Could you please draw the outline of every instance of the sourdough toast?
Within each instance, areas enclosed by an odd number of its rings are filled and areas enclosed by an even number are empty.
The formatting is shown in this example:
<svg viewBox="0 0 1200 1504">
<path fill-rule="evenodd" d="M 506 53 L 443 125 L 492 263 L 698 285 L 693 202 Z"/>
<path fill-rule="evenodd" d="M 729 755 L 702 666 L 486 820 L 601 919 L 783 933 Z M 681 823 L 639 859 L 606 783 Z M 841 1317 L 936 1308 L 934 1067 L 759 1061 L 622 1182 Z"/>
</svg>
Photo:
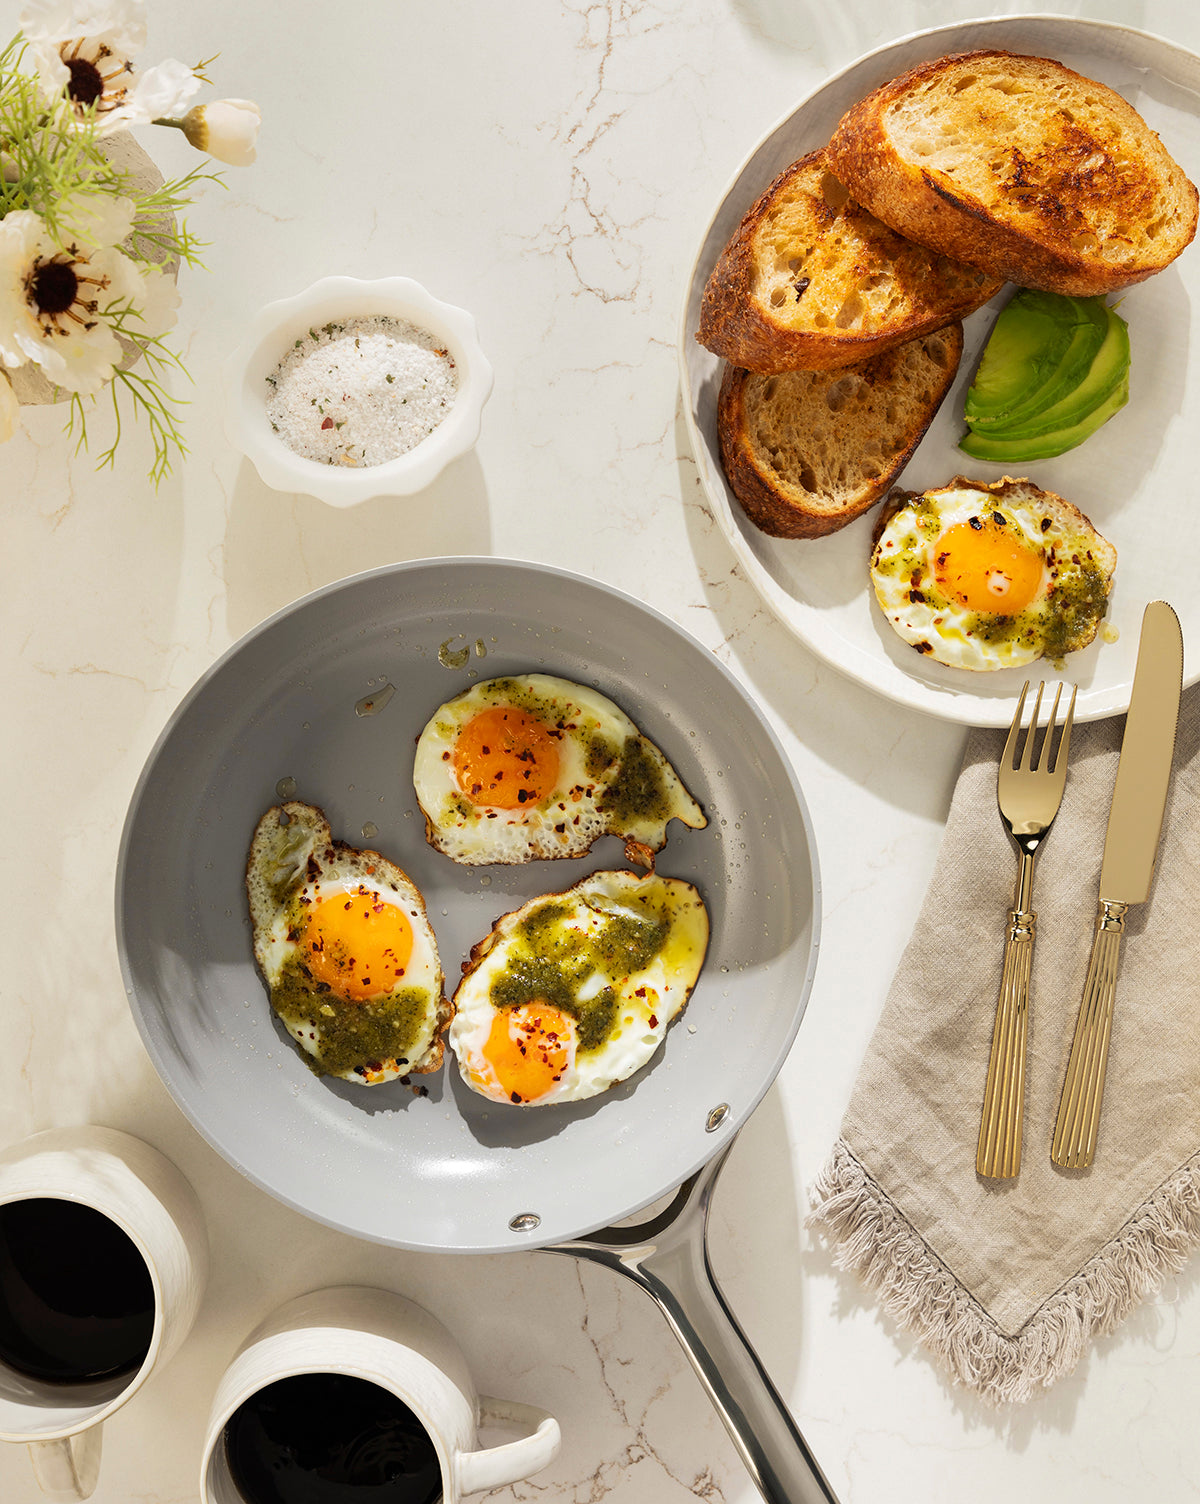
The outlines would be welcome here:
<svg viewBox="0 0 1200 1504">
<path fill-rule="evenodd" d="M 1114 91 L 1050 59 L 986 50 L 947 56 L 921 65 L 876 90 L 843 116 L 828 146 L 829 165 L 856 198 L 893 229 L 931 248 L 1022 286 L 1081 296 L 1104 294 L 1142 280 L 1166 267 L 1192 241 L 1197 225 L 1197 190 L 1136 110 Z"/>
<path fill-rule="evenodd" d="M 999 291 L 1000 280 L 930 251 L 895 233 L 850 198 L 829 171 L 824 151 L 815 151 L 792 165 L 768 187 L 748 212 L 711 273 L 704 291 L 697 339 L 737 367 L 761 373 L 833 369 L 857 362 L 962 319 Z"/>
<path fill-rule="evenodd" d="M 727 365 L 718 398 L 718 429 L 722 462 L 731 487 L 750 520 L 763 532 L 783 538 L 815 538 L 839 530 L 874 505 L 896 478 L 918 444 L 953 381 L 963 347 L 962 325 L 956 323 L 853 365 L 826 372 L 808 371 L 762 374 Z"/>
</svg>

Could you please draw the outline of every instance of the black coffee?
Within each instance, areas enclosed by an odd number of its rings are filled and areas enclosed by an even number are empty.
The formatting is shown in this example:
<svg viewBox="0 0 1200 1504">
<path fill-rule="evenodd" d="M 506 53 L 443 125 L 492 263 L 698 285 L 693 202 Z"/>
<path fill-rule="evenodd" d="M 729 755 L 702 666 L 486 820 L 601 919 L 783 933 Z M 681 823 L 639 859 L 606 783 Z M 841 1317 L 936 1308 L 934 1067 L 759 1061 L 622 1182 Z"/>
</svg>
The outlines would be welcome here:
<svg viewBox="0 0 1200 1504">
<path fill-rule="evenodd" d="M 101 1212 L 74 1202 L 49 1198 L 33 1198 L 0 1205 L 0 1361 L 30 1377 L 57 1383 L 79 1383 L 131 1373 L 139 1369 L 149 1349 L 155 1314 L 153 1287 L 146 1263 L 129 1237 Z"/>
<path fill-rule="evenodd" d="M 273 1382 L 248 1399 L 225 1425 L 224 1438 L 230 1473 L 246 1504 L 433 1504 L 441 1498 L 441 1473 L 432 1441 L 414 1413 L 392 1393 L 366 1380 L 334 1373 L 296 1375 Z"/>
</svg>

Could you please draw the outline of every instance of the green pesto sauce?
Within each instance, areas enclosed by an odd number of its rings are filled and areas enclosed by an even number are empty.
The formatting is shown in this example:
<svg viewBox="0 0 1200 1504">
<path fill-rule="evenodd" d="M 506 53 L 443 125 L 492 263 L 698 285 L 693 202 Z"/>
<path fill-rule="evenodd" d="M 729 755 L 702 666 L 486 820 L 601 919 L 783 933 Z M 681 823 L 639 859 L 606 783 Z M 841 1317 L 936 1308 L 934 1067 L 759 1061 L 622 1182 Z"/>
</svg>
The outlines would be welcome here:
<svg viewBox="0 0 1200 1504">
<path fill-rule="evenodd" d="M 303 977 L 297 962 L 285 967 L 276 985 L 271 988 L 271 1005 L 285 1022 L 294 1027 L 310 1025 L 317 1030 L 321 1055 L 320 1060 L 303 1049 L 303 1058 L 316 1075 L 336 1074 L 395 1058 L 402 1066 L 413 1058 L 431 1001 L 426 990 L 417 987 L 403 989 L 384 998 L 357 1003 L 340 1001 L 327 991 L 314 991 L 312 982 Z"/>
<path fill-rule="evenodd" d="M 597 734 L 588 739 L 585 749 L 585 770 L 590 778 L 599 779 L 617 759 L 620 754 L 619 749 L 607 737 Z"/>
<path fill-rule="evenodd" d="M 1063 569 L 1050 597 L 1047 611 L 1027 616 L 995 616 L 980 614 L 971 618 L 968 631 L 984 643 L 1040 644 L 1043 655 L 1054 660 L 1076 649 L 1106 610 L 1107 588 L 1104 573 L 1093 564 L 1085 562 L 1078 566 Z"/>
<path fill-rule="evenodd" d="M 615 777 L 605 790 L 598 804 L 599 809 L 614 816 L 620 822 L 665 820 L 670 812 L 670 805 L 660 765 L 643 737 L 635 734 L 627 737 L 621 752 L 620 765 Z"/>
<path fill-rule="evenodd" d="M 576 1020 L 580 1051 L 596 1050 L 609 1036 L 616 1020 L 617 994 L 612 985 L 605 985 L 583 1003 L 577 997 L 581 986 L 597 972 L 614 981 L 646 966 L 664 948 L 670 927 L 664 918 L 648 916 L 645 921 L 626 914 L 611 915 L 594 935 L 586 936 L 560 923 L 572 912 L 571 905 L 551 902 L 538 908 L 514 929 L 508 963 L 492 980 L 488 994 L 496 1008 L 514 1008 L 541 1000 Z"/>
<path fill-rule="evenodd" d="M 1056 658 L 1076 648 L 1081 638 L 1089 634 L 1093 625 L 1105 612 L 1108 595 L 1105 576 L 1093 563 L 1084 562 L 1076 570 L 1064 571 L 1051 598 L 1052 614 L 1046 625 L 1044 651 L 1047 657 Z"/>
<path fill-rule="evenodd" d="M 560 704 L 547 699 L 529 687 L 512 678 L 502 678 L 489 682 L 483 697 L 491 703 L 522 710 L 554 725 L 563 711 L 573 709 L 573 702 L 564 699 Z"/>
<path fill-rule="evenodd" d="M 987 643 L 1033 643 L 1041 631 L 1039 618 L 1032 617 L 1022 623 L 1022 618 L 1016 616 L 980 614 L 971 617 L 967 628 L 969 635 Z"/>
<path fill-rule="evenodd" d="M 663 921 L 641 921 L 628 916 L 620 915 L 611 917 L 598 936 L 592 948 L 598 966 L 610 976 L 623 976 L 645 969 L 653 958 L 664 948 L 669 926 Z"/>
</svg>

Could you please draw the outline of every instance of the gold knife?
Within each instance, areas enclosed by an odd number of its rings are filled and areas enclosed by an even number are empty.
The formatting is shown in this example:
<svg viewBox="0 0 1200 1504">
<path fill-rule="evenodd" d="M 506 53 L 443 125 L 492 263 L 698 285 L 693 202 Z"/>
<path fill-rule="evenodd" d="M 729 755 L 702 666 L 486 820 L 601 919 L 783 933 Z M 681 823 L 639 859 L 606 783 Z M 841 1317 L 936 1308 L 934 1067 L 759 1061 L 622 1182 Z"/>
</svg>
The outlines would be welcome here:
<svg viewBox="0 0 1200 1504">
<path fill-rule="evenodd" d="M 1084 990 L 1052 1139 L 1051 1160 L 1064 1168 L 1087 1168 L 1093 1161 L 1106 1071 L 1119 952 L 1128 906 L 1146 901 L 1153 873 L 1172 766 L 1183 671 L 1183 644 L 1179 620 L 1169 604 L 1156 600 L 1145 608 L 1133 684 L 1107 828 L 1094 939 Z"/>
</svg>

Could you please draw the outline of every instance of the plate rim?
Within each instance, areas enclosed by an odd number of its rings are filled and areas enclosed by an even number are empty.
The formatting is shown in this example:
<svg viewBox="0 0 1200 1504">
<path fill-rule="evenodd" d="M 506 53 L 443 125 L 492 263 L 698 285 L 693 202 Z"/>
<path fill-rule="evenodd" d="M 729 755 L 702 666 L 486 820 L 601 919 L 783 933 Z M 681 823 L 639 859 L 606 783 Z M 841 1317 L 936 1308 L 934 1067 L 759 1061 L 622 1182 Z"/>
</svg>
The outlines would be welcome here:
<svg viewBox="0 0 1200 1504">
<path fill-rule="evenodd" d="M 756 138 L 729 176 L 699 234 L 683 286 L 678 318 L 677 356 L 684 417 L 694 456 L 709 448 L 697 422 L 688 359 L 694 340 L 689 333 L 688 316 L 701 258 L 716 219 L 755 155 L 818 97 L 872 61 L 917 42 L 951 33 L 986 33 L 999 27 L 1065 25 L 1074 31 L 1124 35 L 1157 46 L 1200 67 L 1200 53 L 1160 34 L 1117 21 L 1047 12 L 978 16 L 909 31 L 861 54 L 811 88 Z M 903 685 L 881 684 L 865 669 L 832 651 L 836 644 L 820 632 L 813 633 L 789 613 L 788 606 L 796 601 L 760 562 L 734 515 L 727 485 L 718 496 L 710 486 L 703 466 L 697 461 L 697 471 L 705 501 L 738 564 L 779 623 L 819 659 L 847 679 L 888 702 L 961 727 L 1007 727 L 1011 721 L 1012 699 L 985 700 L 968 692 L 928 685 L 908 675 Z M 1097 720 L 1126 712 L 1133 680 L 1129 682 L 1112 687 L 1118 703 L 1078 706 L 1076 720 Z M 1184 689 L 1200 679 L 1200 660 L 1185 664 Z"/>
</svg>

